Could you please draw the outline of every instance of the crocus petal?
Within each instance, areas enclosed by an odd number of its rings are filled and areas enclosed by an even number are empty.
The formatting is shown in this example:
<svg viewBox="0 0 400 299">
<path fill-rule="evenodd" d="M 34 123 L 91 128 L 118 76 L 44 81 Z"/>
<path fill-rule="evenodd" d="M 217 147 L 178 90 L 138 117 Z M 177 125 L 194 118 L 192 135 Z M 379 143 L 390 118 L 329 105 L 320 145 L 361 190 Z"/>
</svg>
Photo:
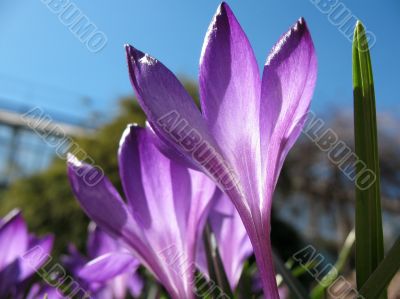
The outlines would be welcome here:
<svg viewBox="0 0 400 299">
<path fill-rule="evenodd" d="M 199 80 L 202 111 L 217 141 L 227 148 L 236 148 L 243 138 L 247 141 L 258 126 L 258 121 L 260 86 L 260 78 L 258 66 L 251 45 L 236 18 L 227 4 L 223 3 L 219 8 L 209 28 L 204 41 L 202 53 L 200 60 L 200 76 Z M 233 118 L 240 121 L 232 122 Z"/>
<path fill-rule="evenodd" d="M 93 186 L 86 180 L 86 174 L 89 174 L 93 171 L 97 171 L 91 166 L 79 161 L 73 156 L 69 154 L 68 163 L 68 176 L 73 191 L 75 195 L 82 207 L 89 216 L 94 221 L 103 229 L 108 233 L 114 236 L 122 236 L 125 229 L 131 221 L 129 213 L 125 205 L 117 191 L 112 185 L 110 181 L 103 175 L 97 183 Z"/>
<path fill-rule="evenodd" d="M 308 112 L 316 81 L 317 69 L 317 63 L 315 51 L 311 37 L 304 19 L 300 19 L 287 33 L 283 35 L 273 49 L 267 60 L 264 70 L 262 83 L 260 119 L 261 150 L 264 154 L 262 158 L 263 184 L 266 188 L 264 199 L 268 201 L 263 206 L 269 211 L 271 196 L 276 183 L 284 160 L 288 152 L 300 134 Z"/>
<path fill-rule="evenodd" d="M 91 166 L 81 162 L 71 155 L 69 155 L 68 162 L 68 176 L 73 192 L 78 200 L 83 209 L 92 220 L 104 231 L 108 234 L 121 240 L 130 246 L 135 243 L 136 249 L 145 252 L 146 250 L 141 245 L 140 239 L 141 229 L 133 219 L 126 205 L 121 198 L 117 191 L 106 176 L 102 175 L 95 185 L 92 181 L 88 181 L 87 177 L 94 172 L 99 172 Z"/>
<path fill-rule="evenodd" d="M 38 238 L 32 237 L 29 243 L 29 247 L 25 253 L 19 258 L 20 271 L 18 280 L 22 281 L 28 278 L 40 269 L 45 263 L 49 261 L 51 251 L 53 247 L 54 239 L 54 235 L 48 235 L 42 238 Z"/>
<path fill-rule="evenodd" d="M 216 238 L 218 248 L 225 271 L 231 287 L 234 291 L 240 278 L 245 260 L 253 253 L 253 249 L 251 243 L 241 219 L 238 213 L 227 196 L 221 193 L 215 205 L 211 211 L 209 217 L 209 221 L 213 232 Z"/>
<path fill-rule="evenodd" d="M 190 207 L 190 200 L 180 200 L 183 198 L 190 198 L 190 188 L 185 187 L 190 185 L 190 178 L 187 169 L 173 163 L 162 154 L 153 143 L 153 135 L 146 129 L 130 125 L 125 131 L 121 140 L 119 154 L 120 175 L 125 193 L 132 209 L 134 218 L 149 232 L 154 232 L 158 233 L 163 230 L 172 234 L 177 226 L 183 235 L 186 229 L 185 221 L 188 215 Z M 171 241 L 176 236 L 170 236 Z M 164 244 L 165 247 L 170 244 Z"/>
<path fill-rule="evenodd" d="M 254 184 L 257 180 L 253 177 L 257 172 L 256 167 L 259 163 L 259 110 L 261 83 L 258 66 L 251 46 L 244 32 L 230 8 L 226 3 L 222 3 L 219 8 L 209 28 L 204 41 L 202 53 L 200 60 L 200 71 L 199 82 L 202 111 L 213 136 L 218 143 L 225 156 L 232 164 L 239 176 L 253 176 L 248 180 L 252 180 L 254 186 L 245 186 L 246 179 L 241 181 L 244 188 L 254 188 L 256 193 L 258 186 Z M 252 159 L 245 158 L 250 156 Z"/>
<path fill-rule="evenodd" d="M 143 246 L 147 248 L 147 252 L 142 252 L 137 255 L 142 262 L 149 267 L 160 281 L 168 290 L 172 297 L 192 297 L 192 278 L 194 274 L 194 257 L 196 244 L 201 227 L 204 222 L 206 212 L 215 189 L 215 184 L 203 174 L 197 171 L 184 168 L 181 164 L 171 161 L 159 151 L 154 141 L 154 134 L 147 129 L 131 125 L 126 129 L 121 140 L 119 154 L 120 173 L 122 184 L 135 220 L 143 230 L 142 239 Z"/>
<path fill-rule="evenodd" d="M 111 279 L 120 274 L 128 271 L 133 272 L 139 267 L 139 262 L 129 253 L 114 252 L 110 252 L 95 259 L 86 264 L 78 273 L 79 277 L 89 282 L 103 282 Z"/>
<path fill-rule="evenodd" d="M 14 261 L 26 252 L 28 244 L 29 238 L 27 227 L 23 218 L 20 212 L 16 211 L 12 211 L 6 217 L 5 221 L 0 228 L 0 270 L 4 268 L 9 264 Z"/>
</svg>

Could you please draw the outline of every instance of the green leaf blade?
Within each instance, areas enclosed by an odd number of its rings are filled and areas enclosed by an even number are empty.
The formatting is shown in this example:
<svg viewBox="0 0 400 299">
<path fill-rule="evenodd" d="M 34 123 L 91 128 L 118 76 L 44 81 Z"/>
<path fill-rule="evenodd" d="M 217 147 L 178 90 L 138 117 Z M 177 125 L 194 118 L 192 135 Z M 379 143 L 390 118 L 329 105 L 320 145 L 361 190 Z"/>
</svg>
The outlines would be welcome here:
<svg viewBox="0 0 400 299">
<path fill-rule="evenodd" d="M 379 298 L 380 294 L 385 292 L 386 287 L 387 287 L 391 280 L 400 268 L 400 236 L 390 250 L 385 258 L 380 264 L 361 289 L 360 294 L 369 299 L 374 299 Z"/>
<path fill-rule="evenodd" d="M 368 188 L 364 188 L 358 184 L 356 179 L 356 260 L 357 284 L 358 290 L 362 287 L 382 260 L 384 256 L 382 223 L 380 189 L 380 173 L 378 153 L 377 127 L 374 86 L 370 56 L 367 39 L 364 28 L 361 22 L 357 22 L 354 35 L 353 46 L 353 75 L 354 109 L 355 150 L 360 162 L 356 166 L 357 177 L 366 169 L 370 170 L 375 176 L 375 181 Z"/>
<path fill-rule="evenodd" d="M 329 288 L 335 281 L 345 266 L 346 262 L 350 255 L 353 246 L 355 241 L 355 233 L 353 229 L 347 237 L 343 246 L 339 254 L 338 259 L 334 266 L 321 280 L 323 283 L 318 284 L 311 292 L 310 297 L 312 299 L 323 299 L 327 288 Z"/>
</svg>

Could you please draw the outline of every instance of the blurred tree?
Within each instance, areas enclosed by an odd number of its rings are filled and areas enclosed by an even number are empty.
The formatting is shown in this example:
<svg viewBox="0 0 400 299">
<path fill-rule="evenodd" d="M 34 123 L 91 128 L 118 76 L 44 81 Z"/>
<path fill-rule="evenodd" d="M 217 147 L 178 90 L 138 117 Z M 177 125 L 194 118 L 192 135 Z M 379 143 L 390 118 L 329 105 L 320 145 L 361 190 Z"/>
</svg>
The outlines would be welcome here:
<svg viewBox="0 0 400 299">
<path fill-rule="evenodd" d="M 15 208 L 20 208 L 31 230 L 40 234 L 51 232 L 55 234 L 56 238 L 54 253 L 57 256 L 65 251 L 68 242 L 74 242 L 82 251 L 86 243 L 87 226 L 89 221 L 72 194 L 66 173 L 66 160 L 56 157 L 50 167 L 45 171 L 17 181 L 1 194 L 0 207 L 0 218 Z M 115 118 L 102 126 L 92 135 L 73 139 L 95 162 L 99 166 L 103 169 L 114 185 L 121 191 L 118 169 L 117 153 L 120 137 L 128 124 L 133 123 L 144 125 L 145 117 L 140 107 L 132 97 L 126 97 L 119 101 L 120 109 Z M 196 84 L 184 79 L 186 89 L 198 103 L 198 94 Z"/>
</svg>

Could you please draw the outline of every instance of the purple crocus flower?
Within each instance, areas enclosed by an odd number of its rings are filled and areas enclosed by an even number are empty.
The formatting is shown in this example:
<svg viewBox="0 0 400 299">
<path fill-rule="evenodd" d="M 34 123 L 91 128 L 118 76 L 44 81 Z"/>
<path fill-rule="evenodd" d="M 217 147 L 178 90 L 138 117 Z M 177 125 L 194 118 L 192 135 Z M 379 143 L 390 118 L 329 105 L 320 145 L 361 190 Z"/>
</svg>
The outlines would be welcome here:
<svg viewBox="0 0 400 299">
<path fill-rule="evenodd" d="M 102 178 L 96 186 L 91 186 L 86 183 L 82 174 L 90 172 L 93 168 L 70 157 L 68 164 L 68 175 L 74 192 L 82 207 L 93 221 L 106 232 L 123 241 L 144 266 L 146 266 L 163 285 L 172 298 L 194 298 L 193 294 L 195 266 L 195 253 L 198 240 L 201 234 L 208 211 L 209 205 L 216 188 L 215 184 L 206 176 L 200 172 L 189 170 L 165 157 L 157 148 L 154 143 L 156 137 L 151 130 L 129 125 L 122 137 L 119 150 L 119 162 L 121 182 L 127 199 L 126 204 L 106 177 Z M 98 264 L 98 275 L 107 275 L 109 266 L 115 269 L 126 267 L 127 254 L 119 256 L 112 256 L 113 264 L 103 263 L 102 267 Z"/>
<path fill-rule="evenodd" d="M 289 31 L 282 36 L 268 57 L 261 77 L 252 48 L 244 32 L 231 10 L 226 3 L 221 3 L 206 35 L 200 60 L 200 74 L 199 79 L 201 106 L 200 112 L 180 82 L 161 62 L 129 45 L 126 46 L 128 65 L 132 86 L 152 128 L 164 144 L 160 143 L 163 152 L 201 170 L 210 176 L 230 198 L 238 211 L 251 240 L 262 280 L 265 296 L 271 299 L 279 298 L 273 266 L 270 238 L 270 217 L 273 194 L 284 159 L 298 137 L 305 122 L 316 80 L 317 61 L 312 40 L 304 19 L 298 20 Z"/>
<path fill-rule="evenodd" d="M 11 295 L 14 298 L 18 298 L 24 294 L 24 284 L 47 260 L 53 245 L 53 236 L 49 235 L 39 238 L 29 234 L 27 226 L 20 211 L 14 210 L 7 215 L 4 219 L 0 219 L 0 298 L 6 298 Z"/>
<path fill-rule="evenodd" d="M 140 265 L 138 260 L 130 254 L 121 242 L 112 238 L 92 223 L 89 227 L 89 235 L 87 247 L 87 257 L 82 255 L 76 250 L 74 246 L 70 246 L 70 255 L 63 257 L 63 263 L 78 281 L 81 287 L 87 292 L 91 294 L 93 299 L 109 299 L 107 298 L 121 299 L 125 298 L 128 292 L 134 297 L 138 297 L 143 287 L 143 282 L 136 271 Z"/>
</svg>

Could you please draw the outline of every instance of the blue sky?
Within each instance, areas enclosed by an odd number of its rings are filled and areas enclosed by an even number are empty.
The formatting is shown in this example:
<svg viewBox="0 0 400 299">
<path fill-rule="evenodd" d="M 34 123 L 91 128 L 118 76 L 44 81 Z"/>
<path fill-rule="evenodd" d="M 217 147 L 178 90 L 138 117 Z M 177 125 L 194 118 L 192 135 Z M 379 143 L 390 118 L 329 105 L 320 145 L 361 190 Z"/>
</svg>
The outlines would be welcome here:
<svg viewBox="0 0 400 299">
<path fill-rule="evenodd" d="M 80 99 L 90 97 L 92 107 L 105 113 L 115 113 L 116 101 L 120 96 L 132 94 L 125 63 L 123 44 L 128 43 L 156 57 L 176 73 L 190 78 L 197 79 L 199 57 L 204 35 L 220 1 L 176 1 L 156 0 L 74 1 L 81 10 L 109 39 L 105 48 L 97 53 L 91 53 L 41 0 L 1 0 L 0 8 L 0 105 L 4 98 L 9 102 L 40 105 L 47 109 L 61 111 L 69 114 L 84 115 L 88 108 Z M 328 111 L 338 107 L 352 107 L 351 68 L 351 44 L 336 26 L 332 25 L 326 15 L 321 13 L 310 0 L 241 0 L 228 1 L 251 41 L 261 68 L 271 47 L 281 35 L 302 15 L 306 18 L 314 40 L 319 60 L 319 75 L 313 103 L 314 109 Z M 356 16 L 360 18 L 376 37 L 376 43 L 371 52 L 374 70 L 378 108 L 396 113 L 400 112 L 399 95 L 396 91 L 399 81 L 400 60 L 396 58 L 400 50 L 400 45 L 397 24 L 400 19 L 400 0 L 379 1 L 339 0 Z"/>
</svg>

